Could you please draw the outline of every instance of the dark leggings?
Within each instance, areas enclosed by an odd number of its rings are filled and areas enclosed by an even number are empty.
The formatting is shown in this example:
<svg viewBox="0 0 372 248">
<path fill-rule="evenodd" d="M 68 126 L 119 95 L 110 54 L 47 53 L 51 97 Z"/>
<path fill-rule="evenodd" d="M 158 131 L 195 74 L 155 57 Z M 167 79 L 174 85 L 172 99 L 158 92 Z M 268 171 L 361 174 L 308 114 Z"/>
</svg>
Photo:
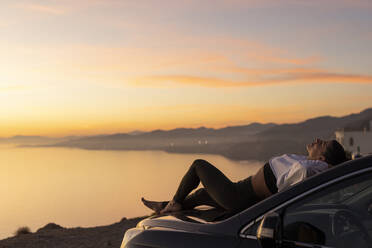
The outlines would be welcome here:
<svg viewBox="0 0 372 248">
<path fill-rule="evenodd" d="M 207 205 L 232 211 L 242 210 L 258 202 L 258 198 L 252 189 L 251 176 L 238 182 L 232 182 L 219 170 L 207 161 L 199 159 L 194 161 L 187 172 L 184 176 L 172 200 L 174 200 L 182 205 L 184 209 L 191 209 L 200 205 Z M 204 187 L 189 195 L 191 191 L 198 187 L 200 181 Z"/>
</svg>

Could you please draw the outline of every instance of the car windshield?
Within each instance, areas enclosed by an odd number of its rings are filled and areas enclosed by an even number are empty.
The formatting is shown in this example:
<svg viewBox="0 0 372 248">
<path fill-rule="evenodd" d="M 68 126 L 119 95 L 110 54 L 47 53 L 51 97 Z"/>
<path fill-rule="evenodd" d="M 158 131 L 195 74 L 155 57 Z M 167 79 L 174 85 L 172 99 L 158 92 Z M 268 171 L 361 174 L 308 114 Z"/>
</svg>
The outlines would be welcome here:
<svg viewBox="0 0 372 248">
<path fill-rule="evenodd" d="M 371 180 L 367 180 L 356 184 L 351 185 L 342 189 L 343 190 L 335 190 L 334 192 L 326 194 L 315 201 L 311 201 L 311 205 L 316 204 L 343 204 L 348 205 L 350 204 L 359 198 L 359 196 L 364 195 L 370 193 L 372 193 L 372 178 Z"/>
</svg>

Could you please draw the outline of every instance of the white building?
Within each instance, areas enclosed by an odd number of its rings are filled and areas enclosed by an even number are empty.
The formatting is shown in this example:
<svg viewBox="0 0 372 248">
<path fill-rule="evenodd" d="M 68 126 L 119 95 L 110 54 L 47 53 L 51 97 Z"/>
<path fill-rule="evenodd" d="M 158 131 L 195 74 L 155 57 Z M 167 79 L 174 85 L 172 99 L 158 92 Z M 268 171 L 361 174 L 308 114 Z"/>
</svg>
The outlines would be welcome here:
<svg viewBox="0 0 372 248">
<path fill-rule="evenodd" d="M 342 130 L 338 131 L 335 132 L 336 138 L 337 141 L 341 143 L 344 147 L 344 149 L 353 153 L 357 153 L 359 152 L 364 155 L 368 154 L 372 154 L 372 119 L 369 123 L 369 129 L 368 131 L 365 127 L 363 131 L 346 131 Z"/>
</svg>

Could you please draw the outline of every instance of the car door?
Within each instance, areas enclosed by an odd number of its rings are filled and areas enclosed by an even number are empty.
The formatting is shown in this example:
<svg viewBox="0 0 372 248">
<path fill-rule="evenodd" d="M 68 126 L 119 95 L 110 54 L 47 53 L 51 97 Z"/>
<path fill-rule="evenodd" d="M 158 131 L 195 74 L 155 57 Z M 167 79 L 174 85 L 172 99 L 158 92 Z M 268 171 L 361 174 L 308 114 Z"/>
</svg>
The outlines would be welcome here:
<svg viewBox="0 0 372 248">
<path fill-rule="evenodd" d="M 272 242 L 267 246 L 263 245 L 264 248 L 269 247 L 279 247 L 283 248 L 302 247 L 326 247 L 344 248 L 348 247 L 363 248 L 372 248 L 372 174 L 371 169 L 367 169 L 347 175 L 335 179 L 299 195 L 275 208 L 270 210 L 266 215 L 258 217 L 255 222 L 244 228 L 240 235 L 244 240 L 241 247 L 259 247 L 260 238 L 257 238 L 257 231 L 265 220 L 265 216 L 273 213 L 277 216 L 279 229 L 275 230 L 276 234 L 271 236 Z"/>
<path fill-rule="evenodd" d="M 370 172 L 350 177 L 330 185 L 278 210 L 282 218 L 282 247 L 332 247 L 343 248 L 350 247 L 367 248 L 372 247 L 372 176 Z"/>
</svg>

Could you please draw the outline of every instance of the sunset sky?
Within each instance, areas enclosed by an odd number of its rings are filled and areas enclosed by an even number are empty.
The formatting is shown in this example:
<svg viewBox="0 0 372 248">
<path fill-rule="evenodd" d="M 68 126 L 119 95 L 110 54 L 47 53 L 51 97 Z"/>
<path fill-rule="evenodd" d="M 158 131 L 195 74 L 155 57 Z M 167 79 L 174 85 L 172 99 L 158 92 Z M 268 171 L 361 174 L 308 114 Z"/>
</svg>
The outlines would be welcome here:
<svg viewBox="0 0 372 248">
<path fill-rule="evenodd" d="M 126 132 L 136 130 L 169 129 L 179 127 L 218 127 L 247 124 L 251 122 L 274 122 L 278 123 L 295 122 L 321 115 L 340 116 L 372 107 L 372 0 L 152 0 L 50 0 L 21 1 L 2 0 L 0 10 L 0 138 L 15 135 L 36 135 L 59 136 Z"/>
</svg>

